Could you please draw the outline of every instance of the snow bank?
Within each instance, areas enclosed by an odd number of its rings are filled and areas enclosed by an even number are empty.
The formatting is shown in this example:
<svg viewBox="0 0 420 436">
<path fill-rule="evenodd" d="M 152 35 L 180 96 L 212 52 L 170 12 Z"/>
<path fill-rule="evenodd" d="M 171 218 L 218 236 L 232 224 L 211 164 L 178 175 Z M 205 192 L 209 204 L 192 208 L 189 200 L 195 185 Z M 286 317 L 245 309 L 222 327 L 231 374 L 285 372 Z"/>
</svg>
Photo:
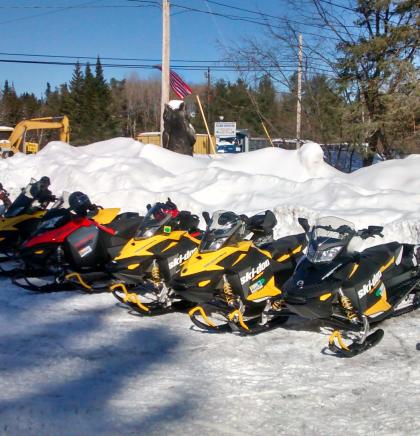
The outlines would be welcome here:
<svg viewBox="0 0 420 436">
<path fill-rule="evenodd" d="M 279 222 L 276 231 L 276 237 L 300 231 L 297 221 L 298 216 L 308 217 L 311 223 L 319 216 L 335 215 L 354 222 L 357 227 L 364 227 L 368 225 L 384 225 L 385 240 L 375 242 L 397 240 L 420 244 L 420 177 L 418 173 L 420 155 L 413 155 L 403 160 L 388 161 L 348 174 L 341 173 L 324 162 L 322 149 L 317 143 L 308 143 L 296 151 L 271 148 L 235 155 L 196 156 L 192 157 L 177 154 L 150 144 L 144 144 L 128 138 L 118 138 L 77 148 L 60 142 L 51 142 L 37 155 L 18 155 L 0 162 L 0 181 L 14 196 L 32 177 L 51 176 L 53 192 L 81 190 L 87 193 L 93 202 L 107 206 L 118 206 L 125 210 L 144 212 L 146 204 L 164 200 L 169 197 L 183 209 L 188 209 L 198 214 L 205 210 L 212 212 L 218 209 L 227 209 L 250 214 L 266 209 L 274 209 Z"/>
</svg>

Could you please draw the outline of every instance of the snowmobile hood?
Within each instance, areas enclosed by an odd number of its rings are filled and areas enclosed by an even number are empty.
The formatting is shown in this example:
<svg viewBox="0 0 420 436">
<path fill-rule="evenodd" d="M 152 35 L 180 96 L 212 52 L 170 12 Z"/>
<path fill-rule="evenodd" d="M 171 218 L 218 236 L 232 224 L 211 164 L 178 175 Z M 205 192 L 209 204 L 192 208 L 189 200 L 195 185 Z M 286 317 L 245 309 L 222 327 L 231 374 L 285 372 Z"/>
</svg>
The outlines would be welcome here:
<svg viewBox="0 0 420 436">
<path fill-rule="evenodd" d="M 231 246 L 225 246 L 216 251 L 206 252 L 195 252 L 184 264 L 180 273 L 180 278 L 201 274 L 206 271 L 224 271 L 225 267 L 218 264 L 231 255 L 237 252 L 241 253 L 243 258 L 253 243 L 250 241 L 240 241 L 237 245 Z M 239 261 L 239 259 L 235 262 Z"/>
<path fill-rule="evenodd" d="M 165 234 L 158 234 L 146 239 L 137 239 L 133 238 L 128 241 L 119 254 L 114 260 L 117 261 L 133 257 L 148 256 L 156 255 L 150 249 L 163 242 L 170 242 L 169 244 L 163 251 L 167 250 L 176 245 L 180 240 L 183 237 L 190 239 L 198 245 L 200 241 L 195 238 L 185 231 L 172 231 L 171 233 Z"/>
<path fill-rule="evenodd" d="M 13 231 L 17 230 L 16 225 L 20 224 L 20 223 L 30 219 L 38 219 L 43 217 L 47 211 L 45 210 L 40 210 L 30 214 L 24 214 L 13 217 L 7 218 L 0 218 L 0 232 L 3 231 Z"/>
</svg>

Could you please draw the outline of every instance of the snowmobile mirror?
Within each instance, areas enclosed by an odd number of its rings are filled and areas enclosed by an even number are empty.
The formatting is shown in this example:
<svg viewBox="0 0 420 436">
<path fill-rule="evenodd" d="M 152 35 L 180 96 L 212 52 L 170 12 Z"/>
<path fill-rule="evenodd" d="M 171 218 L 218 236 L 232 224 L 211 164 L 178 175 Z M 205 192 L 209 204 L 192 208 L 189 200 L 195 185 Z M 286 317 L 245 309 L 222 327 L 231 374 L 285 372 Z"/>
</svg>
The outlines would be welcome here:
<svg viewBox="0 0 420 436">
<path fill-rule="evenodd" d="M 277 223 L 277 220 L 274 214 L 271 210 L 266 210 L 263 224 L 263 228 L 267 233 L 273 230 L 273 229 Z"/>
<path fill-rule="evenodd" d="M 203 211 L 205 212 L 202 212 L 202 215 L 205 221 L 206 225 L 209 225 L 210 221 L 211 221 L 209 213 L 207 211 Z"/>
<path fill-rule="evenodd" d="M 307 219 L 299 217 L 298 220 L 298 222 L 303 229 L 304 229 L 305 233 L 309 233 L 310 229 L 309 223 Z"/>
<path fill-rule="evenodd" d="M 371 236 L 373 236 L 377 235 L 383 237 L 383 234 L 381 233 L 383 229 L 383 227 L 381 226 L 368 226 L 368 231 Z"/>
</svg>

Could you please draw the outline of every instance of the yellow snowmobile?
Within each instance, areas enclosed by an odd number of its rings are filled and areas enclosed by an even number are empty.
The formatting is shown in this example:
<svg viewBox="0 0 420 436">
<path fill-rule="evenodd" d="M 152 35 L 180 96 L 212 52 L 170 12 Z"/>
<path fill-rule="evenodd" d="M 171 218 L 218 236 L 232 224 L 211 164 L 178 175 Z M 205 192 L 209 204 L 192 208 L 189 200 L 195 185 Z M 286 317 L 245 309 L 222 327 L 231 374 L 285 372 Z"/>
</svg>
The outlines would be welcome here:
<svg viewBox="0 0 420 436">
<path fill-rule="evenodd" d="M 238 331 L 246 334 L 255 333 L 285 322 L 288 316 L 281 303 L 272 303 L 282 295 L 281 286 L 291 275 L 306 245 L 305 233 L 272 240 L 273 229 L 277 222 L 273 213 L 268 210 L 263 214 L 256 215 L 250 218 L 227 211 L 216 211 L 211 218 L 206 214 L 207 227 L 197 251 L 183 264 L 178 275 L 172 282 L 172 286 L 176 293 L 184 299 L 199 304 L 188 312 L 194 324 L 202 329 L 217 331 Z"/>
<path fill-rule="evenodd" d="M 115 259 L 107 265 L 107 269 L 117 281 L 111 287 L 112 294 L 122 303 L 130 309 L 142 314 L 151 315 L 165 313 L 174 309 L 181 308 L 184 304 L 168 285 L 182 263 L 190 257 L 197 249 L 201 232 L 197 229 L 199 218 L 187 211 L 179 211 L 174 203 L 169 198 L 166 203 L 157 203 L 153 206 L 148 205 L 148 212 L 133 238 L 129 240 Z"/>
</svg>

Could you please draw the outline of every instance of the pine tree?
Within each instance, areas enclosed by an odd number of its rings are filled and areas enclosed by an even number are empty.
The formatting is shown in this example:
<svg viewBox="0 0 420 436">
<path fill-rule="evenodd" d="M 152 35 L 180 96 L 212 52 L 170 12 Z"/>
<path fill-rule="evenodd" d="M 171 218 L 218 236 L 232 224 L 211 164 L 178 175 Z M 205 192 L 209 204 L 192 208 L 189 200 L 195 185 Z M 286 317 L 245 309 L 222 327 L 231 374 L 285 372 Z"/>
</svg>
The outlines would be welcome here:
<svg viewBox="0 0 420 436">
<path fill-rule="evenodd" d="M 78 61 L 75 66 L 71 80 L 69 85 L 68 94 L 63 97 L 62 107 L 63 113 L 69 115 L 72 135 L 72 143 L 77 144 L 81 143 L 82 128 L 84 107 L 84 81 L 85 81 L 80 64 Z"/>
<path fill-rule="evenodd" d="M 112 97 L 110 89 L 104 77 L 103 69 L 101 63 L 99 55 L 96 62 L 94 82 L 97 101 L 98 106 L 96 115 L 98 140 L 107 139 L 114 136 L 116 132 L 116 123 L 113 119 L 111 112 L 112 102 Z"/>
<path fill-rule="evenodd" d="M 80 140 L 86 143 L 88 143 L 100 140 L 100 132 L 99 101 L 97 89 L 97 83 L 91 71 L 90 63 L 88 62 L 85 67 L 84 78 L 82 89 L 83 104 L 81 118 L 81 129 Z"/>
<path fill-rule="evenodd" d="M 338 47 L 342 55 L 337 64 L 340 71 L 341 82 L 348 88 L 348 92 L 354 92 L 361 100 L 361 104 L 366 110 L 366 117 L 367 122 L 363 122 L 363 128 L 372 153 L 364 159 L 366 164 L 371 163 L 374 150 L 388 156 L 393 146 L 391 140 L 393 131 L 388 129 L 387 119 L 393 106 L 392 100 L 397 107 L 401 96 L 401 88 L 413 77 L 415 68 L 414 64 L 420 41 L 420 34 L 418 30 L 419 11 L 418 4 L 412 0 L 357 0 L 357 20 L 353 23 L 363 31 L 358 38 L 341 42 Z M 411 117 L 410 109 L 406 116 Z"/>
<path fill-rule="evenodd" d="M 15 91 L 13 83 L 10 86 L 8 80 L 6 80 L 4 84 L 2 95 L 2 123 L 13 126 L 22 120 L 23 116 L 22 105 Z"/>
</svg>

